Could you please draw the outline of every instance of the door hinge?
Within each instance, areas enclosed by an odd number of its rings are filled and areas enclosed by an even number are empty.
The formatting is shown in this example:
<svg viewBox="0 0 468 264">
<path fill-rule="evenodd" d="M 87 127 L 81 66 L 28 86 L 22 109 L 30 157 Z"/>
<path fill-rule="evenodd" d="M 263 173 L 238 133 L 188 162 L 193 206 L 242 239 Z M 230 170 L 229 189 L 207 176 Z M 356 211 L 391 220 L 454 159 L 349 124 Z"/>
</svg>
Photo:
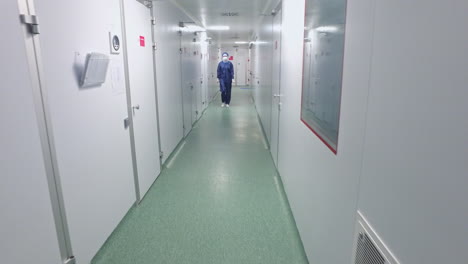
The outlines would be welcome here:
<svg viewBox="0 0 468 264">
<path fill-rule="evenodd" d="M 153 50 L 157 51 L 155 50 L 157 50 L 157 44 L 155 41 L 152 46 Z"/>
<path fill-rule="evenodd" d="M 40 34 L 39 30 L 39 26 L 38 17 L 35 15 L 29 15 L 21 14 L 20 17 L 22 23 L 28 25 L 28 30 L 30 34 Z"/>
<path fill-rule="evenodd" d="M 161 150 L 159 156 L 161 160 L 162 160 L 164 156 L 164 152 L 162 151 Z"/>
<path fill-rule="evenodd" d="M 66 260 L 65 260 L 64 264 L 76 264 L 76 258 L 73 256 L 70 257 Z"/>
<path fill-rule="evenodd" d="M 151 18 L 151 23 L 152 25 L 156 25 L 156 18 L 154 17 Z"/>
</svg>

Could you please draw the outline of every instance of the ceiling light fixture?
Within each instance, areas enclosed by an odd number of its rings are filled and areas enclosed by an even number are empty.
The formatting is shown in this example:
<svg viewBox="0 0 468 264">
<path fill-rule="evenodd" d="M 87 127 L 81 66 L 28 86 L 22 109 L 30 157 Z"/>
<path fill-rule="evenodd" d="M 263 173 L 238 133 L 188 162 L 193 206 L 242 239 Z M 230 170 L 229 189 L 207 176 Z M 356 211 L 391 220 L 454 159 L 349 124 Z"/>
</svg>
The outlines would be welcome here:
<svg viewBox="0 0 468 264">
<path fill-rule="evenodd" d="M 205 32 L 206 30 L 206 29 L 202 27 L 197 25 L 193 22 L 180 22 L 178 26 L 182 28 L 182 31 L 187 32 Z"/>
<path fill-rule="evenodd" d="M 206 30 L 206 29 L 197 25 L 188 25 L 184 28 L 189 32 L 205 32 Z"/>
<path fill-rule="evenodd" d="M 338 27 L 334 26 L 321 26 L 314 29 L 318 32 L 326 33 L 330 33 L 337 32 L 339 30 Z"/>
<path fill-rule="evenodd" d="M 230 27 L 228 26 L 210 26 L 206 28 L 209 30 L 217 30 L 221 31 L 226 30 L 230 30 Z"/>
<path fill-rule="evenodd" d="M 245 41 L 236 41 L 235 44 L 249 44 L 249 42 Z"/>
<path fill-rule="evenodd" d="M 248 44 L 250 44 L 257 45 L 266 44 L 269 42 L 261 41 L 253 41 Z"/>
</svg>

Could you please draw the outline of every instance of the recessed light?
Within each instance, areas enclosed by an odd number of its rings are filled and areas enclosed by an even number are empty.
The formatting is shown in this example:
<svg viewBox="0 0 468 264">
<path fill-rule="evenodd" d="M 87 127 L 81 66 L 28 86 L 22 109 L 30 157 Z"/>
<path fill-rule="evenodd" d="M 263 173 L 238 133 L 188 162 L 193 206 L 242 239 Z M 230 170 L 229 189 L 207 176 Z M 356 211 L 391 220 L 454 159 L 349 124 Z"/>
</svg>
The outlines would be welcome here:
<svg viewBox="0 0 468 264">
<path fill-rule="evenodd" d="M 220 30 L 220 31 L 224 30 L 228 30 L 231 28 L 228 26 L 210 26 L 206 28 L 209 30 Z"/>
<path fill-rule="evenodd" d="M 338 27 L 334 26 L 320 26 L 315 29 L 317 32 L 328 33 L 336 32 L 338 31 Z"/>
</svg>

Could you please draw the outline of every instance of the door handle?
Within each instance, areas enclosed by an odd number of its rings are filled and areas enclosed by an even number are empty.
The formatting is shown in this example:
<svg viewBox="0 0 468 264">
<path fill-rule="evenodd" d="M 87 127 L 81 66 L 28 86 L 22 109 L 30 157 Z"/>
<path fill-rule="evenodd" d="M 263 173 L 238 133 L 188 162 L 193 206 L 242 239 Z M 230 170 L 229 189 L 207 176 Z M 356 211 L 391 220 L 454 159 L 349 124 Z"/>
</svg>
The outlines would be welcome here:
<svg viewBox="0 0 468 264">
<path fill-rule="evenodd" d="M 283 97 L 283 95 L 281 94 L 273 94 L 273 97 L 278 98 L 279 97 Z"/>
</svg>

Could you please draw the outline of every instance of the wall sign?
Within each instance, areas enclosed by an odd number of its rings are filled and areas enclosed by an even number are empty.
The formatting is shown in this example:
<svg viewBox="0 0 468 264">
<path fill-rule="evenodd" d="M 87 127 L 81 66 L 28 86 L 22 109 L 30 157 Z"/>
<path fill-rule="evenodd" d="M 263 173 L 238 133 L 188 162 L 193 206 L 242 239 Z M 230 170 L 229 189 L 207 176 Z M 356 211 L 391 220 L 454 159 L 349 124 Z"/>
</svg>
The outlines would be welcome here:
<svg viewBox="0 0 468 264">
<path fill-rule="evenodd" d="M 144 36 L 140 36 L 139 39 L 140 45 L 141 47 L 145 47 L 145 37 Z"/>
</svg>

